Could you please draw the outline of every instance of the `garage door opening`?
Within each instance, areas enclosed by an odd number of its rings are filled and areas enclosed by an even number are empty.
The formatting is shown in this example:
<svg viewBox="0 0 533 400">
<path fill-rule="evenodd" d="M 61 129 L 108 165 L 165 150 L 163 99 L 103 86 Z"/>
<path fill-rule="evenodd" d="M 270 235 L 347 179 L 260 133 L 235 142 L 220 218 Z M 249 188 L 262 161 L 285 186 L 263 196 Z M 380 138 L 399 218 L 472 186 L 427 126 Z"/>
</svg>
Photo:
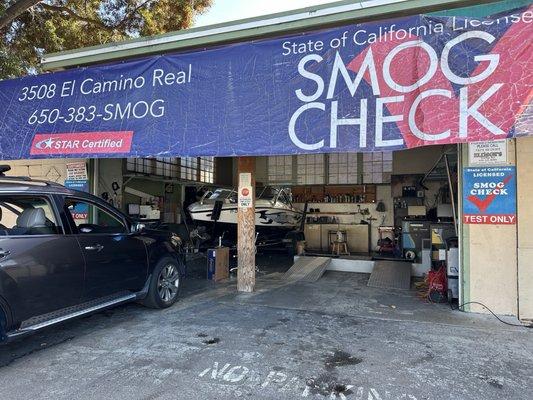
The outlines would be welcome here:
<svg viewBox="0 0 533 400">
<path fill-rule="evenodd" d="M 390 152 L 323 154 L 257 157 L 255 171 L 256 255 L 257 275 L 284 273 L 295 263 L 305 270 L 310 266 L 299 256 L 327 258 L 327 267 L 321 266 L 322 270 L 374 274 L 370 282 L 378 287 L 410 289 L 412 283 L 442 265 L 452 264 L 453 298 L 458 298 L 457 284 L 458 266 L 458 231 L 453 222 L 457 212 L 458 161 L 457 146 L 445 145 Z M 191 274 L 200 279 L 205 279 L 208 250 L 221 246 L 229 248 L 228 268 L 235 272 L 237 265 L 237 199 L 238 179 L 236 158 L 197 157 L 193 158 L 138 158 L 89 160 L 87 172 L 81 174 L 97 176 L 92 185 L 79 186 L 80 160 L 28 160 L 14 162 L 12 174 L 26 175 L 37 170 L 36 163 L 41 162 L 41 177 L 60 181 L 76 188 L 93 192 L 135 219 L 150 227 L 170 231 L 180 236 L 191 263 Z M 311 265 L 321 264 L 311 260 Z"/>
</svg>

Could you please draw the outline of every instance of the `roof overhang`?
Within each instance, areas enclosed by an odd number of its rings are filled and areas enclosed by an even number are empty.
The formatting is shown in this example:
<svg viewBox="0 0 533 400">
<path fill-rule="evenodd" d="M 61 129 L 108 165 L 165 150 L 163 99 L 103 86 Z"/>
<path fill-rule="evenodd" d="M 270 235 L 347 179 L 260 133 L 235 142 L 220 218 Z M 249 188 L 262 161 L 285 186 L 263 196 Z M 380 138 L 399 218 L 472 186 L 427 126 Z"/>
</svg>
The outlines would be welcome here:
<svg viewBox="0 0 533 400">
<path fill-rule="evenodd" d="M 45 70 L 55 70 L 108 62 L 187 49 L 198 48 L 266 37 L 278 36 L 292 32 L 336 26 L 356 21 L 366 21 L 395 16 L 426 12 L 432 12 L 460 7 L 491 3 L 497 0 L 445 0 L 436 2 L 425 0 L 379 0 L 355 1 L 346 0 L 329 4 L 219 24 L 173 32 L 166 34 L 89 47 L 45 55 L 42 60 L 42 65 Z"/>
</svg>

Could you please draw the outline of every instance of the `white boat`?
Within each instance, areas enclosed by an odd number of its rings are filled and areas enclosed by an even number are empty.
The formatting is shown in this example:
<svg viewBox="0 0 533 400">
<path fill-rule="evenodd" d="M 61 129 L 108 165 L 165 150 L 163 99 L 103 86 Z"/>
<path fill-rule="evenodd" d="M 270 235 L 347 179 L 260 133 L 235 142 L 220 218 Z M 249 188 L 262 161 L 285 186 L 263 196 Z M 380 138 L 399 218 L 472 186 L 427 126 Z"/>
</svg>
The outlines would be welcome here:
<svg viewBox="0 0 533 400">
<path fill-rule="evenodd" d="M 255 202 L 255 221 L 256 229 L 278 229 L 291 230 L 299 227 L 303 215 L 302 211 L 295 209 L 292 205 L 291 196 L 288 190 L 269 187 L 260 190 Z M 193 221 L 198 224 L 223 224 L 237 226 L 237 192 L 229 189 L 217 189 L 213 192 L 209 191 L 203 195 L 200 201 L 192 204 L 187 208 Z M 218 213 L 217 206 L 220 210 L 220 215 L 217 216 Z"/>
</svg>

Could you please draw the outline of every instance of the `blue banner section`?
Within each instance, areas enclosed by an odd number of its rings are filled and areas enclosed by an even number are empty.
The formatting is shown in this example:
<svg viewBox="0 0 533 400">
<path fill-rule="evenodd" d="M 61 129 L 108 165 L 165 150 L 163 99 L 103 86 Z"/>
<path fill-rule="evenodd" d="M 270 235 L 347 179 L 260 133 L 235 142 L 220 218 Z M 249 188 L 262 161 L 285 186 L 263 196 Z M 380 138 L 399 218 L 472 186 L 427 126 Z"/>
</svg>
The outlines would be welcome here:
<svg viewBox="0 0 533 400">
<path fill-rule="evenodd" d="M 531 98 L 533 59 L 533 11 L 521 9 L 486 19 L 419 16 L 349 26 L 272 39 L 78 69 L 0 82 L 0 158 L 7 159 L 48 157 L 199 156 L 226 156 L 395 150 L 426 145 L 498 139 L 531 134 L 531 107 L 527 107 Z"/>
<path fill-rule="evenodd" d="M 463 173 L 463 222 L 470 224 L 516 224 L 516 169 L 513 165 L 508 167 L 464 168 Z"/>
</svg>

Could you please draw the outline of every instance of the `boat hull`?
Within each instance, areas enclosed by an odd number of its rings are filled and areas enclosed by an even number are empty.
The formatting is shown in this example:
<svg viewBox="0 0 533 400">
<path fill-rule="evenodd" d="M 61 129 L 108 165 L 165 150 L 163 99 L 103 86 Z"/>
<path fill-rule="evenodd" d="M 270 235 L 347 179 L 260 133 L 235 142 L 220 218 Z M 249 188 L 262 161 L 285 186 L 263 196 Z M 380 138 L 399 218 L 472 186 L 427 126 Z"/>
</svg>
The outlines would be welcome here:
<svg viewBox="0 0 533 400">
<path fill-rule="evenodd" d="M 292 230 L 299 226 L 302 217 L 302 213 L 293 209 L 270 206 L 265 206 L 257 205 L 255 209 L 255 221 L 256 229 L 266 228 L 270 230 L 272 228 L 277 229 Z M 205 224 L 218 224 L 237 225 L 237 213 L 238 209 L 236 205 L 223 205 L 219 218 L 216 222 L 211 219 L 214 206 L 213 204 L 194 204 L 189 208 L 189 212 L 194 222 Z"/>
</svg>

